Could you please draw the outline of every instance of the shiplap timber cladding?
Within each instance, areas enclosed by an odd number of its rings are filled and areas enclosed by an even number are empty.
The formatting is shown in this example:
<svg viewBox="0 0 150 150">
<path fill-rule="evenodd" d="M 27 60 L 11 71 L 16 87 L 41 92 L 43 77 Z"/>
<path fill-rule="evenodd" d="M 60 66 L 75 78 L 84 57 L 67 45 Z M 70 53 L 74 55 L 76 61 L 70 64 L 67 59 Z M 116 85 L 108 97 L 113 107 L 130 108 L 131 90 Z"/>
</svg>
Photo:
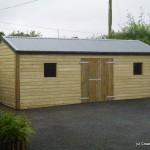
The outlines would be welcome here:
<svg viewBox="0 0 150 150">
<path fill-rule="evenodd" d="M 41 107 L 55 105 L 71 104 L 76 103 L 80 103 L 80 94 L 81 96 L 80 83 L 81 79 L 80 63 L 79 59 L 76 59 L 65 56 L 64 55 L 60 56 L 56 55 L 57 56 L 51 55 L 21 55 L 20 58 L 20 94 L 21 108 L 36 107 Z M 57 63 L 57 77 L 51 78 L 44 78 L 44 63 Z"/>
<path fill-rule="evenodd" d="M 102 58 L 113 59 L 113 92 L 114 100 L 134 99 L 139 98 L 150 97 L 150 66 L 150 56 L 119 56 L 111 55 L 113 56 L 91 55 L 63 55 L 20 55 L 20 104 L 23 109 L 27 108 L 44 107 L 55 105 L 73 104 L 77 103 L 81 103 L 81 64 L 81 59 L 86 58 Z M 44 78 L 44 63 L 57 63 L 57 78 Z M 133 62 L 143 62 L 143 75 L 139 76 L 133 75 Z"/>
<path fill-rule="evenodd" d="M 16 94 L 15 90 L 16 74 L 15 70 L 16 68 L 16 56 L 15 54 L 7 45 L 2 42 L 1 44 L 0 42 L 0 103 L 2 103 L 11 107 L 15 108 L 16 106 Z"/>
</svg>

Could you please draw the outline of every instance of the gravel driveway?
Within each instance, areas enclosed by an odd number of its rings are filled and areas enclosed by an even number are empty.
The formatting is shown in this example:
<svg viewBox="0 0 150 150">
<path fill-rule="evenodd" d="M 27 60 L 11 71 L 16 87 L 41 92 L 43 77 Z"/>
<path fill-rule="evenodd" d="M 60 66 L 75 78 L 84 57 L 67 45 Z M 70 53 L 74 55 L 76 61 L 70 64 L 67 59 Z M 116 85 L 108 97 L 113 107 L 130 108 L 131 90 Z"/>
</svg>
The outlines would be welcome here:
<svg viewBox="0 0 150 150">
<path fill-rule="evenodd" d="M 20 112 L 26 115 L 31 119 L 33 126 L 36 130 L 36 134 L 32 138 L 29 148 L 29 150 L 138 150 L 149 150 L 150 146 L 136 146 L 136 143 L 141 144 L 145 144 L 140 142 L 150 143 L 150 100 L 146 99 L 147 100 L 118 101 L 114 101 L 105 103 L 95 103 L 78 105 L 64 106 L 47 108 L 30 110 L 22 111 Z M 9 110 L 3 106 L 0 106 L 0 109 Z"/>
</svg>

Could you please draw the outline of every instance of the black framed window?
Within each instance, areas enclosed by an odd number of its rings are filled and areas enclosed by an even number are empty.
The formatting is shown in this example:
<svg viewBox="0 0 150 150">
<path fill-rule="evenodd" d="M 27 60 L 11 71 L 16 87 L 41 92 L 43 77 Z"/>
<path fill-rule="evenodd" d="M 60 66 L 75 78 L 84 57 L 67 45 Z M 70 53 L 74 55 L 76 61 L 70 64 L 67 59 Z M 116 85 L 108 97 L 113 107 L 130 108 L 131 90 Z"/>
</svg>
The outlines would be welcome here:
<svg viewBox="0 0 150 150">
<path fill-rule="evenodd" d="M 136 75 L 142 75 L 143 71 L 143 63 L 139 62 L 135 63 L 133 63 L 133 74 Z"/>
<path fill-rule="evenodd" d="M 57 64 L 55 63 L 45 63 L 44 66 L 44 77 L 56 77 L 56 68 Z"/>
</svg>

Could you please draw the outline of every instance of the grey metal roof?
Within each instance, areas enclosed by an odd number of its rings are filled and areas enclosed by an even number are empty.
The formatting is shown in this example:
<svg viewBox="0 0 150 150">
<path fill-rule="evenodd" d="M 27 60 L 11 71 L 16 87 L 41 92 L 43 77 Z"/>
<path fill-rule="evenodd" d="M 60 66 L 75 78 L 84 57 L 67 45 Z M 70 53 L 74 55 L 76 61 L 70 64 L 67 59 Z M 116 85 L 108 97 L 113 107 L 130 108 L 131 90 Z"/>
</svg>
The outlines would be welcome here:
<svg viewBox="0 0 150 150">
<path fill-rule="evenodd" d="M 37 38 L 31 37 L 33 38 L 25 37 L 18 37 L 7 36 L 3 37 L 4 41 L 16 51 L 19 52 L 53 52 L 60 53 L 58 52 L 69 53 L 150 53 L 150 46 L 139 41 L 135 40 L 103 40 L 83 39 L 64 39 L 44 38 Z"/>
</svg>

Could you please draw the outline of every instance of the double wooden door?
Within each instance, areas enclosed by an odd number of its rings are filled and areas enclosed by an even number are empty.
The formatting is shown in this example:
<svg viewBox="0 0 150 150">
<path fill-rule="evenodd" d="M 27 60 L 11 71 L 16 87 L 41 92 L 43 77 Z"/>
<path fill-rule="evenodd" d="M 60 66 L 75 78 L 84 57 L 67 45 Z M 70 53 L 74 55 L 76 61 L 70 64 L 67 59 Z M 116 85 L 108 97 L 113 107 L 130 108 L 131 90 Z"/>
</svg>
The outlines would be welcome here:
<svg viewBox="0 0 150 150">
<path fill-rule="evenodd" d="M 81 59 L 81 98 L 82 102 L 88 102 L 103 101 L 108 100 L 113 98 L 113 59 L 111 58 L 85 58 Z"/>
</svg>

